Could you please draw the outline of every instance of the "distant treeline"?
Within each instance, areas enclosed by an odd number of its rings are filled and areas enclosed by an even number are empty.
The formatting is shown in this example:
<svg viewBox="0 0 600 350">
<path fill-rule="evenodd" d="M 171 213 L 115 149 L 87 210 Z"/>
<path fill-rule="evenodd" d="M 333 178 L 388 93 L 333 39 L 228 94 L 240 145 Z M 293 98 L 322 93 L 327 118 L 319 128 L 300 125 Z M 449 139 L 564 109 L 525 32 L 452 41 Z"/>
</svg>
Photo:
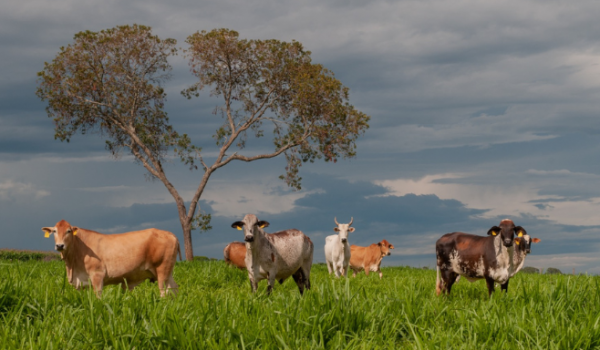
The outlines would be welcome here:
<svg viewBox="0 0 600 350">
<path fill-rule="evenodd" d="M 562 273 L 559 269 L 550 267 L 546 269 L 544 273 L 541 269 L 534 267 L 523 267 L 521 271 L 520 272 L 528 274 L 537 274 L 541 273 L 550 274 L 562 274 Z"/>
<path fill-rule="evenodd" d="M 52 252 L 42 251 L 23 250 L 5 249 L 0 249 L 0 260 L 11 260 L 28 261 L 32 260 L 45 261 L 60 260 L 60 254 Z"/>
</svg>

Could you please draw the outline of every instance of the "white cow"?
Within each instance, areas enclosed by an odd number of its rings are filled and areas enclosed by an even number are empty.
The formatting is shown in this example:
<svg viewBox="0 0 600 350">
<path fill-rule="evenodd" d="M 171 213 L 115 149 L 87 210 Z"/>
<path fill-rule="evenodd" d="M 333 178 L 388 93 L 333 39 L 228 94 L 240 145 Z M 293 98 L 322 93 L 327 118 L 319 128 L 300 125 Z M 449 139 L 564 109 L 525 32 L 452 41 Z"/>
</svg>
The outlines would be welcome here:
<svg viewBox="0 0 600 350">
<path fill-rule="evenodd" d="M 292 275 L 302 295 L 305 288 L 310 290 L 310 272 L 312 264 L 314 247 L 312 241 L 299 230 L 291 229 L 269 234 L 265 233 L 262 228 L 270 226 L 267 221 L 259 221 L 255 215 L 247 214 L 242 221 L 233 222 L 232 227 L 244 232 L 246 248 L 245 262 L 253 292 L 256 292 L 259 280 L 268 279 L 268 288 L 266 292 L 270 293 L 276 279 L 280 283 Z"/>
<path fill-rule="evenodd" d="M 350 246 L 348 242 L 348 233 L 354 232 L 355 228 L 351 227 L 353 221 L 353 217 L 348 224 L 339 224 L 336 218 L 333 218 L 337 226 L 333 229 L 339 234 L 326 237 L 326 243 L 324 247 L 327 265 L 330 275 L 333 271 L 336 277 L 343 275 L 347 277 L 348 270 L 351 253 Z"/>
</svg>

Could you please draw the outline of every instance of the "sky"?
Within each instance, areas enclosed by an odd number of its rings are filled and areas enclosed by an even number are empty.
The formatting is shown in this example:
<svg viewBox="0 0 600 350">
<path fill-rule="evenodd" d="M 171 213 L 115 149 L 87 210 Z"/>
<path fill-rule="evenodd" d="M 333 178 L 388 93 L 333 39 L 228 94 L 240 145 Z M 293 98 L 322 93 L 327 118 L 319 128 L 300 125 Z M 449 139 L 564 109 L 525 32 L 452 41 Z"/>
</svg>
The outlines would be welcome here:
<svg viewBox="0 0 600 350">
<path fill-rule="evenodd" d="M 64 219 L 77 226 L 106 233 L 115 233 L 153 227 L 172 231 L 184 242 L 174 200 L 160 181 L 147 181 L 144 169 L 125 153 L 116 160 L 105 149 L 101 134 L 75 135 L 69 143 L 54 140 L 54 124 L 45 111 L 46 105 L 36 97 L 37 73 L 81 30 L 95 31 L 133 23 L 148 25 L 159 38 L 175 38 L 184 50 L 186 37 L 198 31 L 224 27 L 238 31 L 241 38 L 299 41 L 312 53 L 312 60 L 329 68 L 350 91 L 350 103 L 371 117 L 370 128 L 357 142 L 357 157 L 332 163 L 318 162 L 301 166 L 302 191 L 293 191 L 277 178 L 284 172 L 285 158 L 230 164 L 214 173 L 201 200 L 201 209 L 213 215 L 211 232 L 193 232 L 193 254 L 222 259 L 222 250 L 228 242 L 244 240 L 241 233 L 229 226 L 250 212 L 271 223 L 267 233 L 297 227 L 315 242 L 314 262 L 324 262 L 324 237 L 334 233 L 334 216 L 341 223 L 353 218 L 356 231 L 349 235 L 350 244 L 367 245 L 386 239 L 397 247 L 382 265 L 435 266 L 435 241 L 445 233 L 459 231 L 482 235 L 507 217 L 542 241 L 534 246 L 524 265 L 600 274 L 600 117 L 600 22 L 598 1 L 438 1 L 245 1 L 73 1 L 7 0 L 0 14 L 0 221 L 0 248 L 53 250 L 53 239 L 44 239 L 41 229 Z M 166 110 L 176 130 L 187 132 L 209 160 L 217 150 L 211 135 L 220 120 L 210 112 L 221 100 L 207 96 L 187 101 L 179 92 L 195 82 L 183 54 L 171 58 L 173 76 L 165 85 L 167 96 Z M 165 167 L 168 177 L 188 201 L 202 178 L 172 158 Z"/>
</svg>

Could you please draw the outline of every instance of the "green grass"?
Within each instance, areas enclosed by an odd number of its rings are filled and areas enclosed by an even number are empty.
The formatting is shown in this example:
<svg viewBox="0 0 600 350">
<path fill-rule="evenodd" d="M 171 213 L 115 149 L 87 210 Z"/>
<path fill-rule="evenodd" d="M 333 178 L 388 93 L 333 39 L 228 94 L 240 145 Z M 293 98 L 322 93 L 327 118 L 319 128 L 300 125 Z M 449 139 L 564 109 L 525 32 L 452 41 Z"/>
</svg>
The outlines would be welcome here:
<svg viewBox="0 0 600 350">
<path fill-rule="evenodd" d="M 105 288 L 102 299 L 97 299 L 91 290 L 77 291 L 65 281 L 64 265 L 61 261 L 41 262 L 0 261 L 0 349 L 7 349 L 268 349 L 445 349 L 585 349 L 600 348 L 600 286 L 598 277 L 559 275 L 518 275 L 511 279 L 508 295 L 497 292 L 490 300 L 484 282 L 469 283 L 464 280 L 454 286 L 452 297 L 435 297 L 435 271 L 399 267 L 383 269 L 384 280 L 375 275 L 339 280 L 328 276 L 325 265 L 314 265 L 311 280 L 313 288 L 301 297 L 292 279 L 276 286 L 271 296 L 266 295 L 266 281 L 261 281 L 258 294 L 251 294 L 246 272 L 226 266 L 222 261 L 200 261 L 177 263 L 174 277 L 181 289 L 177 298 L 160 299 L 156 284 L 147 282 L 125 294 L 116 285 Z"/>
</svg>

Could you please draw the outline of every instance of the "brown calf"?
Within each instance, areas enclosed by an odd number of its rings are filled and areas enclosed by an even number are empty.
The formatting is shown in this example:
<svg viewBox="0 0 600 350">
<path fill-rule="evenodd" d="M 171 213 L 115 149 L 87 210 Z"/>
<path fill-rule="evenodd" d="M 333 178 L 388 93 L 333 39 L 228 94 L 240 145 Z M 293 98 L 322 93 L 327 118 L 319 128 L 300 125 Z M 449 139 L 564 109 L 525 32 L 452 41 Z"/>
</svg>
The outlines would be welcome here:
<svg viewBox="0 0 600 350">
<path fill-rule="evenodd" d="M 246 253 L 246 248 L 245 243 L 236 241 L 230 243 L 225 247 L 223 252 L 224 254 L 224 259 L 227 263 L 240 269 L 246 269 L 245 259 Z"/>
<path fill-rule="evenodd" d="M 372 244 L 368 247 L 364 247 L 353 245 L 350 248 L 351 252 L 350 263 L 349 262 L 350 267 L 353 271 L 353 277 L 356 277 L 357 272 L 364 270 L 366 275 L 368 276 L 370 272 L 378 272 L 381 280 L 382 276 L 382 273 L 380 269 L 381 262 L 383 257 L 391 255 L 390 249 L 394 249 L 394 246 L 385 239 L 376 244 Z"/>
<path fill-rule="evenodd" d="M 106 235 L 93 231 L 71 226 L 67 221 L 62 220 L 53 227 L 42 227 L 46 237 L 54 233 L 55 249 L 60 252 L 65 264 L 69 283 L 78 289 L 86 286 L 90 283 L 99 298 L 104 285 L 121 284 L 124 289 L 126 284 L 130 290 L 147 279 L 158 282 L 161 296 L 171 291 L 175 294 L 179 288 L 173 279 L 173 270 L 178 252 L 181 257 L 178 239 L 171 232 L 159 230 L 154 228 L 119 234 Z"/>
</svg>

